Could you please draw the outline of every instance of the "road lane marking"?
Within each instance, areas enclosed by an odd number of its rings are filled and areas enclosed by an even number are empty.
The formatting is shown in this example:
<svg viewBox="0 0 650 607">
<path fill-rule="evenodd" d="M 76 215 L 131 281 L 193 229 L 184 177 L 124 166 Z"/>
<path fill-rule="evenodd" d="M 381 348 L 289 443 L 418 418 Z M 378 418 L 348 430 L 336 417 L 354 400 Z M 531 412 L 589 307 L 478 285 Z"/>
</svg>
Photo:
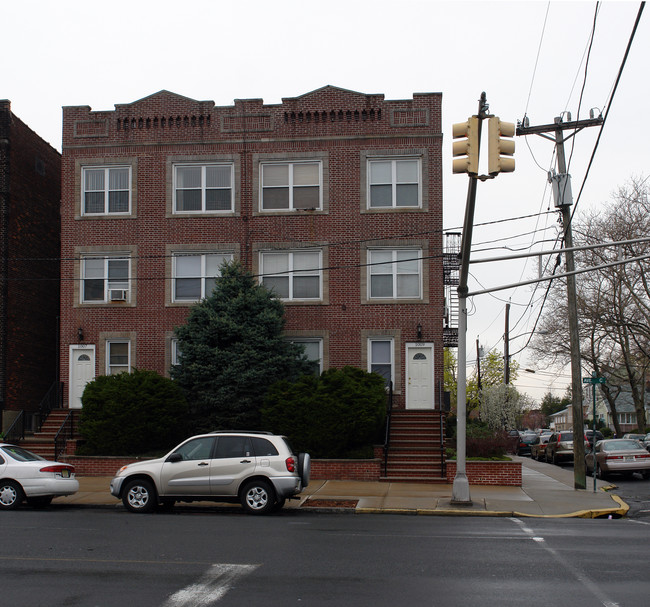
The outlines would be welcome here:
<svg viewBox="0 0 650 607">
<path fill-rule="evenodd" d="M 169 597 L 162 607 L 208 607 L 219 601 L 230 589 L 239 578 L 251 573 L 260 565 L 214 564 L 201 578 L 198 582 L 190 585 L 176 592 Z"/>
<path fill-rule="evenodd" d="M 608 596 L 597 587 L 596 583 L 583 572 L 577 568 L 554 549 L 550 547 L 543 537 L 535 536 L 534 531 L 521 520 L 510 516 L 510 520 L 519 526 L 522 531 L 533 540 L 541 545 L 547 551 L 567 570 L 571 572 L 578 581 L 605 607 L 620 607 L 619 603 L 610 600 Z"/>
</svg>

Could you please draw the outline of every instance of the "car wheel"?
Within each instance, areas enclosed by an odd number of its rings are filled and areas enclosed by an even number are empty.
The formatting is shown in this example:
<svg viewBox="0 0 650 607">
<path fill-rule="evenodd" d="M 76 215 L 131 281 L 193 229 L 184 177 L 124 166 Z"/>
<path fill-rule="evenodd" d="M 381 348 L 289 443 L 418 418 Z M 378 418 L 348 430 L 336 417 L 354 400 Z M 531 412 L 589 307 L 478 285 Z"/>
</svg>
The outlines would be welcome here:
<svg viewBox="0 0 650 607">
<path fill-rule="evenodd" d="M 597 477 L 602 480 L 604 480 L 606 479 L 606 475 L 601 468 L 599 464 L 597 464 Z"/>
<path fill-rule="evenodd" d="M 24 499 L 24 495 L 21 485 L 14 481 L 5 481 L 0 484 L 0 508 L 6 510 L 12 510 L 18 508 Z"/>
<path fill-rule="evenodd" d="M 153 511 L 157 504 L 157 499 L 155 489 L 153 485 L 150 481 L 143 479 L 135 479 L 127 482 L 124 488 L 122 500 L 125 507 L 130 511 L 136 513 L 148 513 Z"/>
<path fill-rule="evenodd" d="M 643 472 L 642 473 L 642 477 L 645 481 L 646 480 L 650 479 L 650 471 L 645 471 Z"/>
<path fill-rule="evenodd" d="M 552 456 L 552 464 L 554 465 L 558 465 L 558 461 L 557 456 L 555 451 Z"/>
<path fill-rule="evenodd" d="M 268 482 L 263 480 L 254 480 L 245 484 L 242 490 L 240 498 L 242 505 L 246 512 L 253 514 L 265 514 L 271 512 L 276 502 L 276 496 L 274 490 Z"/>
<path fill-rule="evenodd" d="M 304 488 L 308 486 L 310 478 L 310 472 L 311 464 L 310 455 L 307 453 L 300 453 L 298 457 L 298 471 L 301 479 L 302 487 Z"/>
<path fill-rule="evenodd" d="M 38 496 L 40 497 L 27 498 L 27 502 L 31 507 L 39 509 L 44 508 L 50 505 L 52 501 L 53 497 L 51 496 Z"/>
</svg>

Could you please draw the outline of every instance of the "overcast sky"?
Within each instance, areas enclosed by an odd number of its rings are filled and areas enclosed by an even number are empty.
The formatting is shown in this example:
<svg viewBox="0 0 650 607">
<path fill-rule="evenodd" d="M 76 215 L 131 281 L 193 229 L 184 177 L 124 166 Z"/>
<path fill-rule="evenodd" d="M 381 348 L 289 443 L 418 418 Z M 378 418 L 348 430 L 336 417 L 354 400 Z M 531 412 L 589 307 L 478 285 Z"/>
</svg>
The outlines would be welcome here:
<svg viewBox="0 0 650 607">
<path fill-rule="evenodd" d="M 589 46 L 597 2 L 446 2 L 407 0 L 227 1 L 116 0 L 105 2 L 86 0 L 3 0 L 3 53 L 0 59 L 0 97 L 12 101 L 12 111 L 59 151 L 61 147 L 61 107 L 86 104 L 94 110 L 109 110 L 165 89 L 199 100 L 212 100 L 218 105 L 231 105 L 234 99 L 261 98 L 267 103 L 279 103 L 283 97 L 294 97 L 329 84 L 365 93 L 383 93 L 387 99 L 411 99 L 414 92 L 443 92 L 444 151 L 444 227 L 449 230 L 461 228 L 467 192 L 467 176 L 451 174 L 451 125 L 476 113 L 480 93 L 485 90 L 491 113 L 513 123 L 527 115 L 531 125 L 548 124 L 567 110 L 574 120 L 588 118 L 591 107 L 606 111 L 641 2 L 603 2 L 599 6 L 590 53 Z M 513 219 L 554 209 L 546 176 L 554 161 L 553 143 L 539 136 L 517 137 L 516 171 L 478 185 L 476 224 L 511 219 L 494 225 L 478 225 L 474 232 L 474 257 L 502 254 L 505 247 L 525 248 L 556 235 L 556 214 L 547 214 L 527 219 Z M 645 178 L 650 174 L 646 109 L 649 97 L 650 15 L 645 10 L 620 81 L 578 207 L 578 212 L 606 206 L 615 190 L 633 176 Z M 528 286 L 473 298 L 468 326 L 468 355 L 472 360 L 477 337 L 486 349 L 503 349 L 505 303 L 510 300 L 511 353 L 525 345 L 542 298 Z M 484 264 L 471 267 L 470 291 L 534 277 L 537 261 Z M 574 195 L 580 190 L 600 129 L 584 129 L 567 145 Z M 536 374 L 520 373 L 519 389 L 539 399 L 549 387 L 560 396 L 570 381 L 568 370 L 557 376 L 539 369 Z M 516 357 L 522 367 L 532 366 L 524 352 Z"/>
</svg>

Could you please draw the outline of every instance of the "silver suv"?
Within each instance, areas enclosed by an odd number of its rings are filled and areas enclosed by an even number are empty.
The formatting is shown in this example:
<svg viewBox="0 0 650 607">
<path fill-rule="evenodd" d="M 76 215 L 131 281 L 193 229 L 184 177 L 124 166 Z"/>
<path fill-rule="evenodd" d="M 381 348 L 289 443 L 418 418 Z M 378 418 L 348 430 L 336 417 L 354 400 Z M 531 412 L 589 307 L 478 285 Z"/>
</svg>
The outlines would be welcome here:
<svg viewBox="0 0 650 607">
<path fill-rule="evenodd" d="M 295 456 L 284 437 L 268 433 L 267 432 L 216 432 L 190 437 L 162 458 L 134 463 L 122 467 L 110 483 L 110 494 L 122 500 L 125 507 L 132 512 L 152 512 L 159 504 L 169 507 L 178 501 L 188 502 L 199 501 L 239 502 L 248 513 L 264 514 L 281 509 L 287 499 L 297 495 L 308 485 L 310 473 L 310 455 L 305 453 Z"/>
</svg>

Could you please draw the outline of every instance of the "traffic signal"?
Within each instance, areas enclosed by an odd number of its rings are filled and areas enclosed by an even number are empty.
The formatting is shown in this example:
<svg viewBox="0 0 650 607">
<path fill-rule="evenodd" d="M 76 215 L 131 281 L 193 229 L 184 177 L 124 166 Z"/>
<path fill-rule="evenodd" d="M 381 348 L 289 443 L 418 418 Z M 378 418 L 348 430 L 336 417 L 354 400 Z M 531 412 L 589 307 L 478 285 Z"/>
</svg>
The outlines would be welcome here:
<svg viewBox="0 0 650 607">
<path fill-rule="evenodd" d="M 488 121 L 488 174 L 495 175 L 501 172 L 513 172 L 515 169 L 515 159 L 510 157 L 513 156 L 515 149 L 515 144 L 514 140 L 508 139 L 503 139 L 503 137 L 513 137 L 515 134 L 515 124 L 501 121 L 498 117 L 490 117 Z"/>
<path fill-rule="evenodd" d="M 479 154 L 479 118 L 476 116 L 471 116 L 466 122 L 453 124 L 452 133 L 454 139 L 465 137 L 462 141 L 453 141 L 453 173 L 461 173 L 478 174 Z M 464 156 L 461 158 L 455 158 L 460 156 Z"/>
</svg>

